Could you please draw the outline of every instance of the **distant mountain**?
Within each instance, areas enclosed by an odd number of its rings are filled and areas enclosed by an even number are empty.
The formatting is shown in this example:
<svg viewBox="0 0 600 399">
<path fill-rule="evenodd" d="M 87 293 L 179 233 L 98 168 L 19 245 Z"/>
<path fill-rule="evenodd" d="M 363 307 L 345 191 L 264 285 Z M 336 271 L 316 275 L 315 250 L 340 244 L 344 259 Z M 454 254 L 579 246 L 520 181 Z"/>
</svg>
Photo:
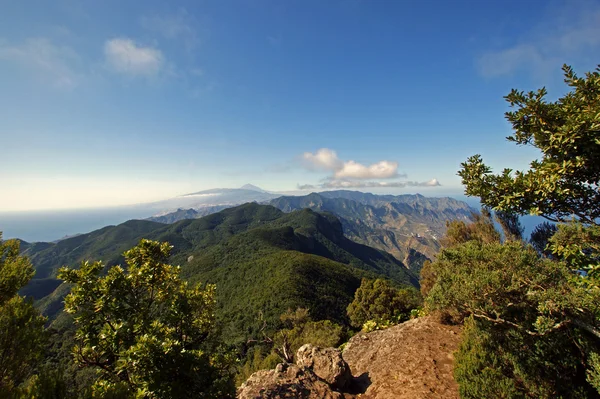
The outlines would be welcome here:
<svg viewBox="0 0 600 399">
<path fill-rule="evenodd" d="M 120 255 L 143 238 L 170 242 L 174 247 L 171 262 L 181 265 L 184 277 L 193 282 L 217 283 L 218 317 L 224 327 L 222 334 L 229 343 L 240 343 L 259 331 L 261 314 L 271 327 L 278 323 L 278 316 L 289 308 L 308 307 L 315 319 L 330 319 L 345 323 L 345 309 L 363 277 L 385 276 L 400 284 L 418 286 L 418 278 L 399 261 L 389 254 L 354 242 L 344 236 L 340 221 L 332 215 L 306 209 L 286 214 L 272 206 L 253 204 L 246 204 L 197 219 L 180 221 L 169 225 L 148 221 L 134 220 L 54 243 L 25 244 L 25 254 L 29 256 L 36 269 L 36 276 L 22 293 L 34 297 L 39 308 L 52 318 L 58 315 L 68 288 L 55 278 L 56 270 L 63 265 L 77 266 L 80 261 L 101 259 L 109 266 L 124 262 Z"/>
<path fill-rule="evenodd" d="M 286 196 L 271 200 L 270 204 L 286 212 L 307 208 L 317 211 L 331 212 L 340 218 L 345 233 L 351 240 L 389 252 L 418 273 L 424 260 L 433 258 L 440 248 L 439 239 L 444 233 L 447 221 L 455 219 L 468 220 L 473 210 L 466 203 L 450 198 L 431 198 L 420 195 L 376 195 L 354 191 L 339 190 L 311 194 L 304 196 Z"/>
<path fill-rule="evenodd" d="M 239 188 L 241 189 L 255 191 L 263 193 L 268 193 L 268 192 L 254 185 L 250 184 L 246 184 Z"/>
<path fill-rule="evenodd" d="M 286 212 L 307 208 L 317 211 L 331 212 L 340 218 L 346 235 L 354 241 L 389 252 L 417 273 L 425 260 L 433 258 L 440 248 L 439 239 L 445 232 L 447 221 L 456 219 L 468 220 L 473 210 L 467 203 L 449 197 L 433 198 L 418 194 L 396 195 L 378 195 L 355 191 L 337 190 L 310 194 L 303 196 L 282 196 L 264 202 Z M 170 223 L 187 218 L 196 218 L 227 207 L 223 205 L 214 208 L 208 207 L 191 210 L 180 209 L 174 212 L 148 219 L 165 223 Z"/>
<path fill-rule="evenodd" d="M 199 216 L 218 211 L 227 207 L 231 207 L 251 202 L 265 202 L 270 200 L 279 196 L 265 191 L 257 187 L 248 184 L 240 188 L 218 188 L 195 192 L 183 195 L 169 199 L 145 205 L 156 210 L 154 217 L 166 216 L 170 213 L 191 209 L 199 212 Z M 176 219 L 176 217 L 169 217 L 169 219 Z"/>
<path fill-rule="evenodd" d="M 181 208 L 176 211 L 172 212 L 159 216 L 155 216 L 145 219 L 148 220 L 166 224 L 174 223 L 181 220 L 190 219 L 195 219 L 211 214 L 233 207 L 229 205 L 216 205 L 214 206 L 207 206 L 197 209 L 199 210 L 191 209 L 181 209 Z"/>
</svg>

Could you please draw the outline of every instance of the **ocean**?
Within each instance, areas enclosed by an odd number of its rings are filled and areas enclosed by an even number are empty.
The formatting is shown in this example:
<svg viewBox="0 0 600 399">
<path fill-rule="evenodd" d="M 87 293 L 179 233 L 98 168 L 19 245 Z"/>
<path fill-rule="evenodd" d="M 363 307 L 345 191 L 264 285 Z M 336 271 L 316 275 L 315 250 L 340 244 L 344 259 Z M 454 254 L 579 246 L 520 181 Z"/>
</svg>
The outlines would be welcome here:
<svg viewBox="0 0 600 399">
<path fill-rule="evenodd" d="M 3 234 L 3 239 L 18 238 L 28 242 L 37 242 L 42 241 L 51 242 L 69 236 L 82 233 L 87 233 L 106 226 L 119 224 L 132 219 L 143 219 L 152 216 L 154 211 L 144 207 L 138 206 L 134 207 L 120 207 L 93 209 L 18 212 L 0 212 L 0 230 Z"/>
</svg>

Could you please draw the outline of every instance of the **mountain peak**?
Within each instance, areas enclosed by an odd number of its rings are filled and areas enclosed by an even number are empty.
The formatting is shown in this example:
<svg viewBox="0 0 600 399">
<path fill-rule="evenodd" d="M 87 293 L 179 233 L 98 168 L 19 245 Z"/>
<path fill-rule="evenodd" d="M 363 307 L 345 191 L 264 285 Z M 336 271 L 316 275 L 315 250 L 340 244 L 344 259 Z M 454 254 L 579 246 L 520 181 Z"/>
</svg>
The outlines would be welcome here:
<svg viewBox="0 0 600 399">
<path fill-rule="evenodd" d="M 240 188 L 240 189 L 249 190 L 265 193 L 268 192 L 254 185 L 250 184 L 246 184 L 241 187 Z"/>
</svg>

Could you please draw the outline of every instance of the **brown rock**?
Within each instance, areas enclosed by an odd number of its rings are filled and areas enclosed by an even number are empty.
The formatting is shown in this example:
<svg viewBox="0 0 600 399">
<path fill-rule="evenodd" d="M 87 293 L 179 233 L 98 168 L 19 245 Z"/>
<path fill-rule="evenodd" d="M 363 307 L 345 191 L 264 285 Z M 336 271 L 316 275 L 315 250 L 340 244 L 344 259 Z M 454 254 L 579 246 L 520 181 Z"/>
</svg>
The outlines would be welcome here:
<svg viewBox="0 0 600 399">
<path fill-rule="evenodd" d="M 312 399 L 344 399 L 343 395 L 335 391 L 326 383 L 318 378 L 316 374 L 309 369 L 300 367 L 294 364 L 289 364 L 281 363 L 273 370 L 264 370 L 254 373 L 238 390 L 237 399 L 281 399 L 285 398 Z"/>
<path fill-rule="evenodd" d="M 429 316 L 415 319 L 387 329 L 364 334 L 358 334 L 350 339 L 343 352 L 343 358 L 351 368 L 355 376 L 363 376 L 367 381 L 365 385 L 366 390 L 360 395 L 360 399 L 382 399 L 403 398 L 407 399 L 436 398 L 452 399 L 459 398 L 458 386 L 453 377 L 454 360 L 453 353 L 457 350 L 460 339 L 460 327 L 441 324 Z"/>
<path fill-rule="evenodd" d="M 296 352 L 296 362 L 298 366 L 309 368 L 320 378 L 336 389 L 343 389 L 348 386 L 352 379 L 352 375 L 349 367 L 342 357 L 341 350 L 333 348 L 320 348 L 309 344 L 305 344 Z"/>
</svg>

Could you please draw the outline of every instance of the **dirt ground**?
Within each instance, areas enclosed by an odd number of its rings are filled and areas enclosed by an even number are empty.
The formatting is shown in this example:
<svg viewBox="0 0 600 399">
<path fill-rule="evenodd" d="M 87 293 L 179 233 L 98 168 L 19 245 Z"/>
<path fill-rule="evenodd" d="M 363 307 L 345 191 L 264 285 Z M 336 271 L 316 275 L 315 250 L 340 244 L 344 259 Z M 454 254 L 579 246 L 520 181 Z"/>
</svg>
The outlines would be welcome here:
<svg viewBox="0 0 600 399">
<path fill-rule="evenodd" d="M 460 339 L 460 327 L 443 325 L 429 317 L 422 317 L 384 330 L 358 334 L 352 338 L 344 349 L 343 357 L 350 366 L 353 375 L 359 379 L 362 393 L 353 397 L 362 399 L 423 398 L 459 398 L 458 387 L 453 377 L 454 352 L 458 347 Z"/>
</svg>

